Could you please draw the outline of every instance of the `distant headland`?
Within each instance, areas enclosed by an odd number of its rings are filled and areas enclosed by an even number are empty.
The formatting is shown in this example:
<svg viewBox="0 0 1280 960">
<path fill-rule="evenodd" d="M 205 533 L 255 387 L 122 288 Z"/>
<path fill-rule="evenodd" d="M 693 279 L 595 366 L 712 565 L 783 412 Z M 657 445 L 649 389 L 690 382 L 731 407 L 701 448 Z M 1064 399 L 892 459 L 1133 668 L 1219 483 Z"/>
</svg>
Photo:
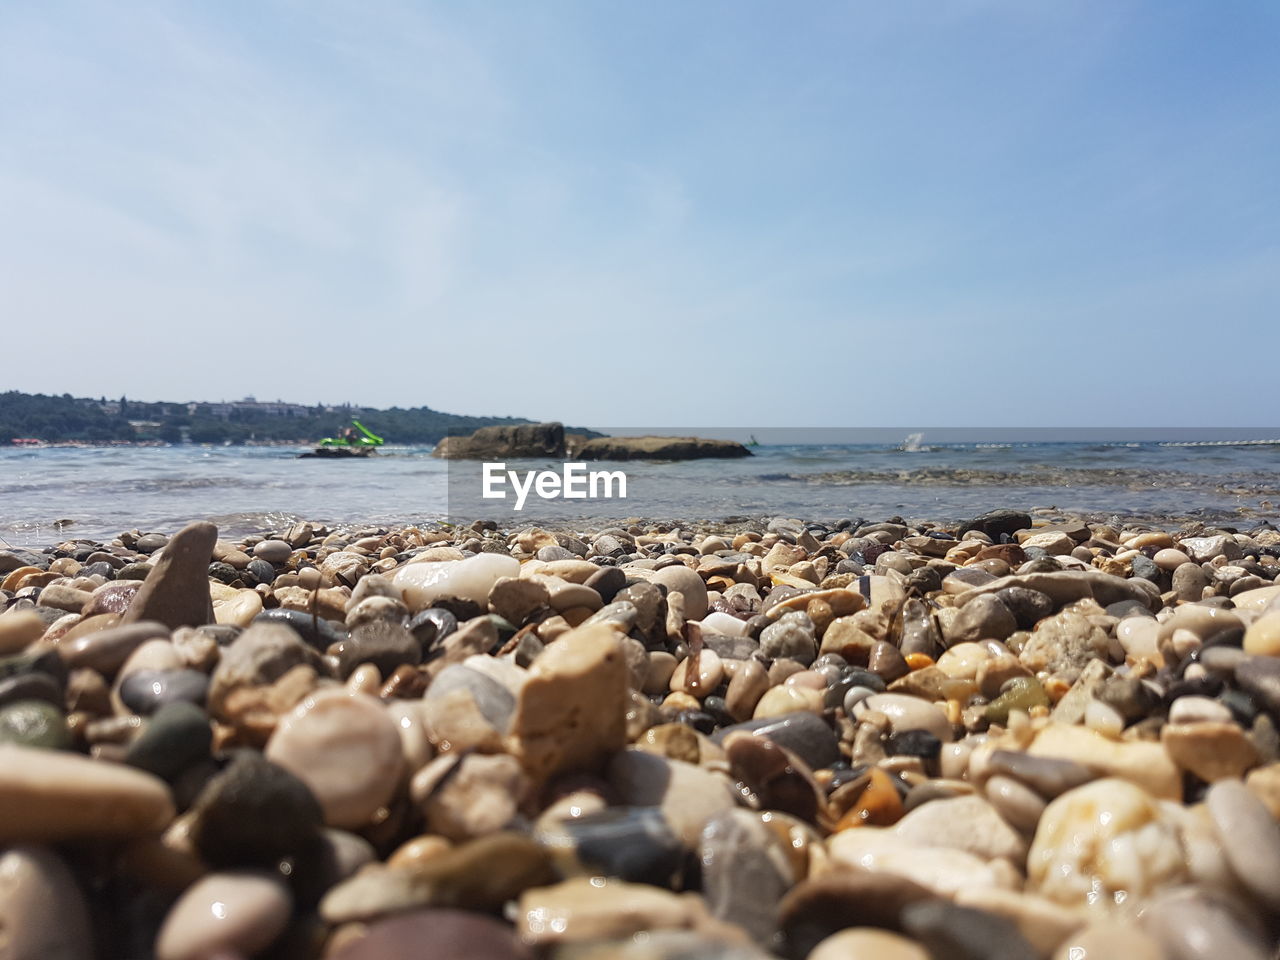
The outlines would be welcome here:
<svg viewBox="0 0 1280 960">
<path fill-rule="evenodd" d="M 143 402 L 123 396 L 113 399 L 47 395 L 10 391 L 0 393 L 0 445 L 26 439 L 50 443 L 232 443 L 288 444 L 311 443 L 350 424 L 353 417 L 365 420 L 393 444 L 434 444 L 449 433 L 489 426 L 531 423 L 525 418 L 450 414 L 426 407 L 381 409 L 348 404 L 310 405 L 280 401 L 264 401 L 249 397 L 236 401 Z M 571 428 L 578 432 L 595 434 L 581 428 Z"/>
</svg>

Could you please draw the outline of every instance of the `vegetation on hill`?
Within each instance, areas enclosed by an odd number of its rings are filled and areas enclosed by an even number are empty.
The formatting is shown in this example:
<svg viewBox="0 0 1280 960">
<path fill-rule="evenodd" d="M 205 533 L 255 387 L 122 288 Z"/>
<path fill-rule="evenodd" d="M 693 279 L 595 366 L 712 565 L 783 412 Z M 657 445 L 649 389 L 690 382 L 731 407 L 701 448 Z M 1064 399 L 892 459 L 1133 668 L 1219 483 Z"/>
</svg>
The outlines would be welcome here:
<svg viewBox="0 0 1280 960">
<path fill-rule="evenodd" d="M 348 426 L 352 418 L 360 418 L 372 431 L 394 444 L 433 444 L 452 430 L 473 430 L 483 426 L 528 423 L 527 419 L 454 415 L 424 407 L 379 409 L 350 406 L 309 406 L 248 400 L 235 403 L 149 403 L 122 398 L 115 400 L 7 392 L 0 393 L 0 444 L 21 437 L 53 442 L 74 441 L 93 442 L 150 441 L 209 443 L 280 442 L 313 443 Z"/>
</svg>

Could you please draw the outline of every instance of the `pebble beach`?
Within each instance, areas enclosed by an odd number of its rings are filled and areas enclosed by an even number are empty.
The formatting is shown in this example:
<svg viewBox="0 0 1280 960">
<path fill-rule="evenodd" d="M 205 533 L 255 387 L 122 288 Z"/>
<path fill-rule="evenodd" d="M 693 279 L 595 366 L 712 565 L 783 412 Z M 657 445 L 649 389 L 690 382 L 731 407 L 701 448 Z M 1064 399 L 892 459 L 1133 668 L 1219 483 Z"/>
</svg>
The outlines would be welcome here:
<svg viewBox="0 0 1280 960">
<path fill-rule="evenodd" d="M 680 523 L 622 520 L 564 529 L 487 523 L 382 527 L 295 522 L 264 535 L 222 537 L 212 522 L 0 551 L 0 957 L 198 960 L 268 958 L 743 960 L 1267 960 L 1280 938 L 1280 532 L 1265 520 L 1226 526 L 1092 521 L 994 508 L 963 522 L 867 518 Z"/>
</svg>

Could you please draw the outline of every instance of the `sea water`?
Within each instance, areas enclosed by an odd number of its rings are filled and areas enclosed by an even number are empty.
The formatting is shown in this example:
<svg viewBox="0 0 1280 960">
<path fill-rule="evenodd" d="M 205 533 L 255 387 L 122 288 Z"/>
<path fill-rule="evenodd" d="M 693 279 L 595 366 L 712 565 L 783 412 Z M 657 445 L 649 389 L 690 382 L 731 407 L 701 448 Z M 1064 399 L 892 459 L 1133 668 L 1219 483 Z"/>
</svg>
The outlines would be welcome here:
<svg viewBox="0 0 1280 960">
<path fill-rule="evenodd" d="M 960 519 L 997 507 L 1176 523 L 1190 518 L 1233 524 L 1244 530 L 1263 520 L 1280 521 L 1280 446 L 1170 446 L 1157 443 L 927 443 L 906 451 L 898 444 L 776 444 L 754 447 L 752 458 L 664 463 L 627 462 L 628 499 L 585 504 L 582 518 L 706 519 L 787 515 L 808 519 L 869 518 Z M 169 532 L 195 517 L 213 520 L 227 537 L 278 530 L 297 519 L 382 525 L 483 518 L 492 501 L 463 502 L 448 486 L 446 462 L 431 457 L 429 447 L 387 447 L 368 459 L 298 459 L 294 448 L 167 446 L 0 449 L 0 537 L 12 546 L 39 546 L 74 537 L 104 539 L 129 529 Z M 559 469 L 560 461 L 510 461 L 511 469 Z"/>
</svg>

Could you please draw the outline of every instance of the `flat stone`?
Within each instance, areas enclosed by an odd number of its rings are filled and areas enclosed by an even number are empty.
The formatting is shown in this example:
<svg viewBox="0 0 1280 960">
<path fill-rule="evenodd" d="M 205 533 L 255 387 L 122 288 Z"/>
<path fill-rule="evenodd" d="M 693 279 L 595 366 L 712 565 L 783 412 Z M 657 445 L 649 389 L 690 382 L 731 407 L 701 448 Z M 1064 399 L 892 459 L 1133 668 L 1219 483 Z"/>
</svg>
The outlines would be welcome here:
<svg viewBox="0 0 1280 960">
<path fill-rule="evenodd" d="M 957 605 L 962 607 L 980 595 L 997 592 L 1008 587 L 1023 587 L 1046 594 L 1057 604 L 1061 605 L 1085 598 L 1094 598 L 1102 607 L 1126 600 L 1136 600 L 1153 610 L 1159 609 L 1160 603 L 1158 589 L 1148 581 L 1122 578 L 1094 570 L 1074 570 L 1038 573 L 1018 574 L 1001 578 L 959 594 L 956 598 Z"/>
<path fill-rule="evenodd" d="M 322 615 L 314 616 L 308 611 L 289 609 L 280 607 L 266 610 L 254 617 L 250 625 L 266 623 L 289 626 L 304 642 L 320 652 L 347 638 L 347 632 L 343 628 L 328 620 Z M 340 618 L 345 619 L 345 611 Z"/>
<path fill-rule="evenodd" d="M 257 954 L 267 948 L 283 932 L 289 921 L 292 908 L 292 898 L 287 887 L 278 879 L 265 874 L 245 872 L 210 873 L 189 887 L 169 911 L 156 939 L 155 960 L 200 960 L 222 953 L 245 956 Z"/>
<path fill-rule="evenodd" d="M 256 544 L 253 549 L 253 556 L 276 566 L 284 565 L 292 555 L 293 547 L 287 541 L 276 539 L 267 539 Z"/>
<path fill-rule="evenodd" d="M 1050 723 L 1038 730 L 1027 751 L 1030 755 L 1072 761 L 1103 776 L 1117 777 L 1135 784 L 1157 798 L 1182 801 L 1182 774 L 1159 743 L 1131 740 L 1115 741 L 1086 728 L 1055 723 Z"/>
<path fill-rule="evenodd" d="M 95 954 L 92 930 L 86 902 L 73 875 L 60 856 L 45 847 L 20 845 L 0 852 L 0 929 L 4 935 L 0 947 L 6 960 L 45 960 L 93 960 Z"/>
<path fill-rule="evenodd" d="M 190 524 L 174 535 L 165 547 L 161 559 L 156 562 L 120 622 L 121 626 L 143 621 L 158 621 L 173 629 L 183 626 L 195 626 L 215 622 L 209 589 L 208 570 L 217 536 L 217 526 L 203 521 Z"/>
<path fill-rule="evenodd" d="M 122 765 L 96 761 L 70 753 L 0 744 L 0 843 L 59 842 L 83 838 L 135 836 L 163 829 L 175 815 L 173 803 L 167 785 L 156 777 Z"/>
<path fill-rule="evenodd" d="M 555 640 L 535 660 L 518 697 L 508 742 L 510 751 L 538 784 L 560 773 L 597 768 L 610 756 L 626 744 L 626 713 L 628 698 L 628 674 L 617 631 L 605 623 L 574 629 Z"/>
</svg>

